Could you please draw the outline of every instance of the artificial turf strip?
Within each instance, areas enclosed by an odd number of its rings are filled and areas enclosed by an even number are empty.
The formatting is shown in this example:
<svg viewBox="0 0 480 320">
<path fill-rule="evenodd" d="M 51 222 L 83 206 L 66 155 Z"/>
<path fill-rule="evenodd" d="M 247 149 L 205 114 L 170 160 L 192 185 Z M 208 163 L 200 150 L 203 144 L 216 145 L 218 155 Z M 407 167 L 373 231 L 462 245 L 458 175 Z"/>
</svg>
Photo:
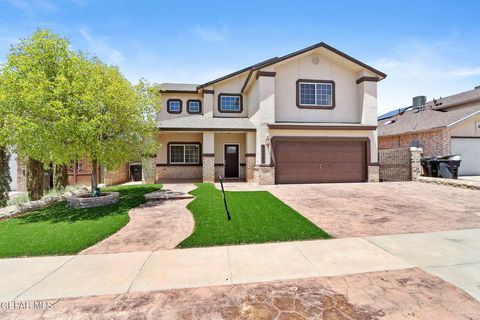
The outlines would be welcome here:
<svg viewBox="0 0 480 320">
<path fill-rule="evenodd" d="M 112 187 L 103 189 L 101 191 L 116 191 L 120 193 L 120 201 L 116 204 L 84 209 L 69 209 L 64 201 L 25 215 L 0 222 L 0 257 L 37 256 L 74 254 L 106 238 L 120 229 L 129 222 L 128 210 L 146 202 L 144 195 L 162 188 L 158 185 L 133 185 L 129 186 Z"/>
<path fill-rule="evenodd" d="M 318 239 L 327 239 L 331 236 L 274 196 L 270 193 L 265 191 L 241 192 L 226 192 L 227 201 L 232 220 L 228 221 L 224 206 L 222 194 L 213 184 L 197 184 L 197 188 L 191 194 L 197 196 L 187 207 L 193 214 L 195 221 L 195 228 L 193 233 L 178 245 L 179 248 L 198 247 L 239 244 Z"/>
</svg>

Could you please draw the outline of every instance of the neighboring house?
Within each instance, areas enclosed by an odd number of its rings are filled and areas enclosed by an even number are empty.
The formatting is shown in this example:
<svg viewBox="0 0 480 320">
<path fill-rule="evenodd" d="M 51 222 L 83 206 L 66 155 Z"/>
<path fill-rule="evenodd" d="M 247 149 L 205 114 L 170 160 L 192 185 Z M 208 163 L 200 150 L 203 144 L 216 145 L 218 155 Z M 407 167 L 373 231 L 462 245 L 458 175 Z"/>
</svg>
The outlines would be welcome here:
<svg viewBox="0 0 480 320">
<path fill-rule="evenodd" d="M 460 175 L 480 175 L 480 88 L 478 87 L 472 90 L 424 103 L 426 99 L 414 98 L 414 106 L 404 109 L 399 113 L 389 117 L 379 117 L 378 127 L 379 149 L 414 146 L 423 148 L 424 156 L 440 156 L 452 154 L 459 154 L 463 157 L 459 170 Z"/>
<path fill-rule="evenodd" d="M 161 85 L 163 107 L 158 117 L 159 139 L 161 146 L 157 155 L 156 181 L 171 179 L 193 179 L 213 182 L 220 176 L 227 178 L 254 181 L 263 184 L 286 183 L 353 182 L 378 181 L 377 122 L 377 82 L 385 78 L 385 74 L 323 43 L 320 43 L 282 57 L 275 57 L 201 85 L 165 83 Z"/>
</svg>

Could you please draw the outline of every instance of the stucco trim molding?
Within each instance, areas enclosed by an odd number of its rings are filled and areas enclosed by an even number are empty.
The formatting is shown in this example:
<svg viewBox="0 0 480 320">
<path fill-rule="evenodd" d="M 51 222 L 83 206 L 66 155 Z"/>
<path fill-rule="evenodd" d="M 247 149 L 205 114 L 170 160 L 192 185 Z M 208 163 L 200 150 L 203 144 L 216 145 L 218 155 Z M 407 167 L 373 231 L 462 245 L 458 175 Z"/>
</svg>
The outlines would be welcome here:
<svg viewBox="0 0 480 320">
<path fill-rule="evenodd" d="M 377 129 L 377 126 L 368 126 L 360 125 L 356 126 L 352 125 L 346 126 L 348 125 L 320 125 L 298 124 L 277 124 L 268 124 L 268 129 L 293 130 L 353 130 L 357 131 L 360 130 L 364 130 L 368 131 Z"/>
<path fill-rule="evenodd" d="M 356 80 L 356 83 L 359 84 L 365 81 L 372 82 L 376 82 L 380 81 L 380 79 L 376 77 L 369 77 L 363 76 L 365 77 L 362 77 Z"/>
<path fill-rule="evenodd" d="M 259 77 L 274 77 L 276 76 L 276 72 L 264 71 L 257 71 L 256 76 L 257 81 Z"/>
<path fill-rule="evenodd" d="M 170 128 L 172 127 L 165 128 L 159 127 L 157 128 L 161 131 L 176 131 L 180 132 L 185 131 L 195 131 L 199 132 L 204 131 L 210 131 L 229 132 L 227 131 L 236 132 L 254 132 L 257 130 L 253 128 L 200 128 L 186 127 Z"/>
</svg>

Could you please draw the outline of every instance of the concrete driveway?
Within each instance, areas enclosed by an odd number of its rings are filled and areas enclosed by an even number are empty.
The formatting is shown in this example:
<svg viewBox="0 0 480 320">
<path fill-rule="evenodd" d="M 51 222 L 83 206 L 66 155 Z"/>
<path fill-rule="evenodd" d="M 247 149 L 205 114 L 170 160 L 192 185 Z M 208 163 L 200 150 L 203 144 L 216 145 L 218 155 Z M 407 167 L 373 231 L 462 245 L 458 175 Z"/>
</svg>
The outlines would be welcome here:
<svg viewBox="0 0 480 320">
<path fill-rule="evenodd" d="M 453 187 L 415 182 L 391 182 L 385 183 L 285 185 L 269 186 L 265 188 L 287 204 L 336 238 L 441 231 L 480 228 L 480 191 Z"/>
</svg>

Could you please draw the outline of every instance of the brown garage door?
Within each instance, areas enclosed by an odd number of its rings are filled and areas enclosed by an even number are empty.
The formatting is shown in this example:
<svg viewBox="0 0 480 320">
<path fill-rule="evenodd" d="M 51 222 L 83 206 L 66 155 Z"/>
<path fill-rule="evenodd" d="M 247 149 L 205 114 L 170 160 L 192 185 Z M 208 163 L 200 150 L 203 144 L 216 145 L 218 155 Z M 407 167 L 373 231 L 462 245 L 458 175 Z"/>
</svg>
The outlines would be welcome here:
<svg viewBox="0 0 480 320">
<path fill-rule="evenodd" d="M 362 182 L 366 181 L 366 141 L 360 141 L 328 140 L 324 141 L 314 140 L 276 140 L 274 144 L 275 167 L 276 183 L 315 183 L 338 182 Z"/>
</svg>

